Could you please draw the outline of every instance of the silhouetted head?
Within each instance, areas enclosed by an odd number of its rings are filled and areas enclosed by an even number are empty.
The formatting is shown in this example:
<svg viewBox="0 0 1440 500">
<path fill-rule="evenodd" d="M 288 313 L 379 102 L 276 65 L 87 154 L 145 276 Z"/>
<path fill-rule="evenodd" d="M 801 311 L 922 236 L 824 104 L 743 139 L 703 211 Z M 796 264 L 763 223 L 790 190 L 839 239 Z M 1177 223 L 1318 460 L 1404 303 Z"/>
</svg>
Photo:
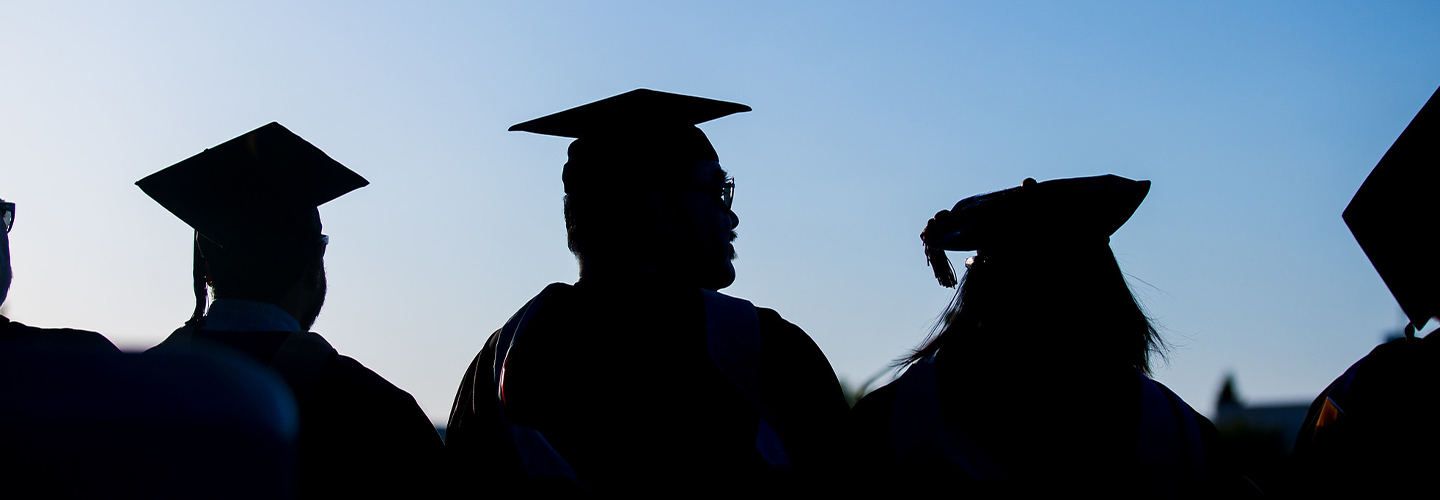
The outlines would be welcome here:
<svg viewBox="0 0 1440 500">
<path fill-rule="evenodd" d="M 277 123 L 272 123 L 148 176 L 137 183 L 146 193 L 196 230 L 194 271 L 197 306 L 193 320 L 199 320 L 204 311 L 206 283 L 213 288 L 216 298 L 245 299 L 273 303 L 290 313 L 307 330 L 318 315 L 326 292 L 323 256 L 329 238 L 323 235 L 317 207 L 369 182 Z"/>
<path fill-rule="evenodd" d="M 1150 354 L 1160 351 L 1160 338 L 1135 300 L 1108 244 L 1108 237 L 1130 217 L 1148 192 L 1149 182 L 1106 176 L 1038 182 L 1028 179 L 1020 187 L 961 200 L 952 210 L 938 212 L 921 235 L 936 273 L 944 285 L 950 268 L 944 250 L 975 250 L 976 256 L 968 260 L 966 274 L 937 334 L 910 358 L 919 360 L 944 346 L 955 346 L 945 356 L 992 358 L 996 352 L 1024 352 L 1036 363 L 1073 363 L 1134 367 L 1148 373 Z"/>
<path fill-rule="evenodd" d="M 750 109 L 744 105 L 640 89 L 510 127 L 512 130 L 576 138 L 569 148 L 569 160 L 564 167 L 565 215 L 569 245 L 580 263 L 581 278 L 652 274 L 713 290 L 727 287 L 735 280 L 733 241 L 739 218 L 729 209 L 734 186 L 720 166 L 714 147 L 695 124 Z"/>
<path fill-rule="evenodd" d="M 0 233 L 0 304 L 4 303 L 8 295 L 8 290 L 12 281 L 12 273 L 8 234 L 14 223 L 15 207 L 14 203 L 0 199 L 0 222 L 3 222 L 3 233 Z"/>
<path fill-rule="evenodd" d="M 209 285 L 217 299 L 244 299 L 274 304 L 291 313 L 302 328 L 308 330 L 321 312 L 327 290 L 323 257 L 329 238 L 318 235 L 309 242 L 297 241 L 260 248 L 230 249 L 221 246 L 203 235 L 197 235 L 197 246 L 205 267 L 205 283 Z"/>
</svg>

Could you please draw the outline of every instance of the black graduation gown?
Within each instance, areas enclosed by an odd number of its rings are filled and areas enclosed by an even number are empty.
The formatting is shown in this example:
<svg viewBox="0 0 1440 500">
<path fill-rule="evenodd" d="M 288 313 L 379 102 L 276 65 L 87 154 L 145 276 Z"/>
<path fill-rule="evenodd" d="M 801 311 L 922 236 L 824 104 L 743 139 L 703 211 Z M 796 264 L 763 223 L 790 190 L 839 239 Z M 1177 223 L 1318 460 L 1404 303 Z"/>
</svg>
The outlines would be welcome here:
<svg viewBox="0 0 1440 500">
<path fill-rule="evenodd" d="M 757 308 L 760 325 L 760 354 L 757 383 L 750 395 L 772 418 L 793 469 L 776 473 L 757 455 L 755 403 L 723 374 L 707 353 L 703 301 L 699 290 L 656 284 L 630 284 L 581 281 L 559 299 L 548 300 L 510 350 L 503 377 L 504 414 L 513 423 L 539 430 L 590 491 L 606 496 L 765 494 L 798 480 L 809 483 L 831 467 L 838 435 L 847 407 L 835 375 L 821 351 L 805 333 L 772 310 Z M 516 449 L 502 429 L 501 404 L 493 374 L 499 331 L 495 332 L 477 356 L 462 380 L 447 429 L 447 448 L 466 497 L 506 490 L 516 485 L 521 474 Z"/>
<path fill-rule="evenodd" d="M 1440 428 L 1433 422 L 1440 407 L 1440 337 L 1432 333 L 1422 339 L 1402 338 L 1379 345 L 1340 376 L 1315 399 L 1297 437 L 1295 449 L 1291 455 L 1294 474 L 1291 495 L 1296 498 L 1340 498 L 1422 496 L 1434 494 L 1434 476 L 1440 465 Z"/>
<path fill-rule="evenodd" d="M 119 351 L 108 339 L 96 332 L 70 329 L 48 329 L 29 326 L 0 316 L 0 349 L 31 349 L 64 350 L 86 352 L 111 352 L 118 353 Z"/>
<path fill-rule="evenodd" d="M 902 466 L 898 461 L 896 407 L 902 381 L 897 380 L 868 394 L 852 409 L 849 434 L 854 438 L 849 466 L 856 478 L 857 488 L 868 495 L 901 490 L 911 493 L 988 498 L 1041 497 L 1096 493 L 1106 498 L 1154 496 L 1159 490 L 1149 485 L 1137 452 L 1140 436 L 1143 387 L 1137 384 L 1139 374 L 1128 368 L 1109 370 L 1073 366 L 1044 373 L 996 367 L 982 375 L 966 369 L 946 369 L 941 355 L 936 378 L 937 416 L 947 428 L 960 429 L 982 459 L 964 466 L 979 469 L 984 478 L 958 471 L 953 462 L 937 456 L 935 461 Z M 1201 455 L 1204 476 L 1199 486 L 1186 492 L 1198 496 L 1258 497 L 1258 492 L 1229 468 L 1215 426 L 1207 419 L 1179 401 L 1172 418 L 1193 418 L 1201 452 L 1180 450 L 1184 455 Z"/>
<path fill-rule="evenodd" d="M 299 498 L 421 498 L 436 491 L 444 445 L 434 427 L 410 394 L 398 388 L 350 357 L 332 353 L 324 362 L 312 385 L 307 388 L 295 388 L 300 417 L 300 428 L 298 440 Z M 268 365 L 290 332 L 223 332 L 202 330 L 194 331 L 195 338 L 226 345 Z"/>
</svg>

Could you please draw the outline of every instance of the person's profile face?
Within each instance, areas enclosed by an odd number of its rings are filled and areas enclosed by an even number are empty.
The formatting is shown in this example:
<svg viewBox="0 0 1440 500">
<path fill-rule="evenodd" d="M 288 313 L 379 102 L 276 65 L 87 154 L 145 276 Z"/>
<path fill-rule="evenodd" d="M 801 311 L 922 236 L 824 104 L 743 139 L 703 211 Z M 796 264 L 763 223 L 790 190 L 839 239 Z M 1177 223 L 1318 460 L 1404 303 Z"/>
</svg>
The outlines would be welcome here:
<svg viewBox="0 0 1440 500">
<path fill-rule="evenodd" d="M 721 193 L 727 175 L 716 161 L 703 161 L 695 164 L 691 178 L 692 184 L 683 199 L 684 211 L 688 228 L 687 245 L 692 258 L 688 259 L 690 270 L 702 288 L 717 290 L 728 286 L 734 282 L 736 274 L 732 261 L 735 256 L 733 244 L 734 228 L 738 226 L 738 217 L 726 206 Z"/>
</svg>

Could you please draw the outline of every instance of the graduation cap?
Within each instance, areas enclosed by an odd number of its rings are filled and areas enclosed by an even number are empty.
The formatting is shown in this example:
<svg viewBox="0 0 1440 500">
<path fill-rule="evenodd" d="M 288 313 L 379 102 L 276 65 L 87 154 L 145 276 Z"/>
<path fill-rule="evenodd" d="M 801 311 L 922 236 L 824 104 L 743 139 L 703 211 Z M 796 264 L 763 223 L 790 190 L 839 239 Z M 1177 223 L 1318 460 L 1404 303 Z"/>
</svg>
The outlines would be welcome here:
<svg viewBox="0 0 1440 500">
<path fill-rule="evenodd" d="M 1343 213 L 1343 218 L 1354 236 L 1410 320 L 1406 333 L 1410 336 L 1440 312 L 1440 290 L 1436 289 L 1440 273 L 1440 260 L 1435 259 L 1435 252 L 1440 251 L 1440 233 L 1435 232 L 1440 221 L 1440 207 L 1434 199 L 1435 188 L 1440 185 L 1440 90 L 1438 88 L 1369 175 Z"/>
<path fill-rule="evenodd" d="M 322 151 L 277 123 L 273 122 L 148 176 L 136 183 L 145 193 L 202 235 L 224 248 L 238 247 L 247 248 L 281 245 L 319 235 L 318 206 L 367 184 L 367 180 L 329 157 Z"/>
<path fill-rule="evenodd" d="M 204 269 L 198 240 L 203 237 L 228 253 L 275 253 L 320 241 L 321 225 L 317 207 L 355 189 L 368 185 L 368 181 L 279 124 L 272 122 L 150 175 L 136 182 L 145 193 L 197 231 L 196 265 L 197 320 L 204 307 Z"/>
<path fill-rule="evenodd" d="M 718 161 L 718 156 L 708 139 L 695 125 L 736 113 L 752 111 L 750 107 L 742 104 L 644 89 L 639 89 L 514 125 L 509 130 L 573 138 L 563 176 L 567 193 L 571 194 L 593 188 L 612 188 L 618 185 L 631 184 L 638 179 L 651 179 L 673 173 L 684 174 L 689 172 L 675 167 L 692 165 L 696 161 Z"/>
<path fill-rule="evenodd" d="M 952 288 L 957 282 L 944 251 L 978 251 L 982 254 L 1018 249 L 1037 244 L 1062 243 L 1093 243 L 1108 244 L 1108 238 L 1130 218 L 1148 193 L 1151 181 L 1136 181 L 1113 175 L 1051 180 L 1042 183 L 1028 178 L 1018 187 L 970 197 L 959 201 L 950 211 L 943 210 L 930 220 L 921 235 L 930 265 L 942 285 Z"/>
</svg>

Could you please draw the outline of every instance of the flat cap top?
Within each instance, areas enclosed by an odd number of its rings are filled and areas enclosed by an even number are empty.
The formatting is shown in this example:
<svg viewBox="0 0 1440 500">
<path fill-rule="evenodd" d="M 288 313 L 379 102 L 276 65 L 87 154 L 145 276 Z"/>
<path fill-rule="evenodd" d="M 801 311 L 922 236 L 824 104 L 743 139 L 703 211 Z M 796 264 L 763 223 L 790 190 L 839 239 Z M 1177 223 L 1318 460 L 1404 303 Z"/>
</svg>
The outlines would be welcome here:
<svg viewBox="0 0 1440 500">
<path fill-rule="evenodd" d="M 644 89 L 637 89 L 628 92 L 514 125 L 508 130 L 575 138 L 629 131 L 692 126 L 732 114 L 751 111 L 750 107 L 742 104 Z"/>
<path fill-rule="evenodd" d="M 1414 326 L 1419 329 L 1432 317 L 1440 314 L 1440 289 L 1434 285 L 1440 277 L 1440 259 L 1435 259 L 1434 253 L 1440 246 L 1440 235 L 1436 231 L 1436 224 L 1440 222 L 1440 204 L 1435 203 L 1434 191 L 1440 184 L 1440 90 L 1438 88 L 1371 172 L 1343 213 L 1343 218 L 1358 242 Z"/>
<path fill-rule="evenodd" d="M 1130 218 L 1148 193 L 1150 181 L 1136 181 L 1113 175 L 1038 181 L 1028 179 L 1019 187 L 970 197 L 960 201 L 950 210 L 939 213 L 922 235 L 923 242 L 929 247 L 947 250 L 986 250 L 1015 247 L 1038 241 L 1107 242 L 1109 237 Z"/>
<path fill-rule="evenodd" d="M 277 243 L 318 234 L 319 226 L 317 207 L 355 189 L 368 185 L 368 181 L 279 124 L 273 122 L 149 175 L 136 183 L 146 194 L 203 235 L 223 246 L 247 246 Z"/>
</svg>

